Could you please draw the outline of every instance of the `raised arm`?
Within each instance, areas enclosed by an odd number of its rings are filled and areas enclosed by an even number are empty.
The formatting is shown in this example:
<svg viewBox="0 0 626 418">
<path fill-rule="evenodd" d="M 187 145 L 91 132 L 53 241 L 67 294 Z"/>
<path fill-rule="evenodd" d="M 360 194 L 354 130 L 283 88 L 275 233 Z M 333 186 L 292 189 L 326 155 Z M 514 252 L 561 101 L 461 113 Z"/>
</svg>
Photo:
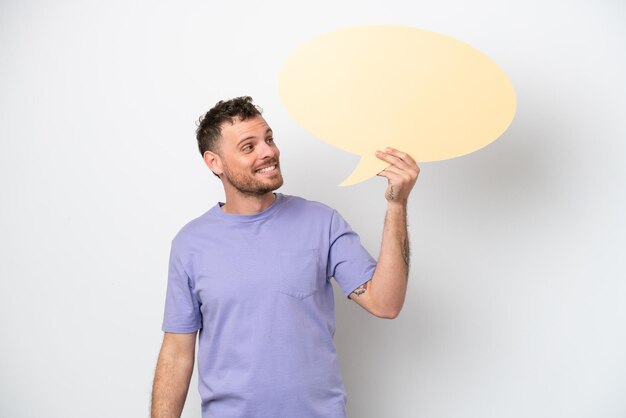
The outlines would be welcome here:
<svg viewBox="0 0 626 418">
<path fill-rule="evenodd" d="M 193 370 L 195 354 L 195 344 L 197 332 L 181 334 L 169 333 L 165 332 L 163 341 L 158 360 L 153 384 L 152 395 L 151 418 L 180 418 L 187 394 Z"/>
<path fill-rule="evenodd" d="M 408 197 L 418 177 L 420 170 L 413 158 L 405 153 L 388 147 L 384 152 L 376 152 L 377 157 L 392 165 L 377 175 L 387 178 L 388 184 L 385 195 L 388 204 L 385 219 L 380 253 L 376 269 L 371 280 L 360 286 L 351 293 L 349 297 L 371 313 L 379 317 L 392 319 L 398 316 L 402 308 L 406 294 L 410 259 L 410 247 L 407 226 L 407 205 Z"/>
</svg>

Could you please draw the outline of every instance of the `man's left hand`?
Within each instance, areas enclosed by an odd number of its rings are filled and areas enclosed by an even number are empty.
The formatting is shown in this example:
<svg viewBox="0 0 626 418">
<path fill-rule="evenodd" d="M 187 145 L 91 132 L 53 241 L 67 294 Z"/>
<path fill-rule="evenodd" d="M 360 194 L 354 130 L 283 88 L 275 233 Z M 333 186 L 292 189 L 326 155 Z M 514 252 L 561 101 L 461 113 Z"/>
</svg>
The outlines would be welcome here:
<svg viewBox="0 0 626 418">
<path fill-rule="evenodd" d="M 389 163 L 391 165 L 377 175 L 379 176 L 386 177 L 388 181 L 388 185 L 385 196 L 389 203 L 397 203 L 406 204 L 410 193 L 419 175 L 420 169 L 414 159 L 406 153 L 392 148 L 387 148 L 383 151 L 377 151 L 376 156 L 380 159 Z"/>
</svg>

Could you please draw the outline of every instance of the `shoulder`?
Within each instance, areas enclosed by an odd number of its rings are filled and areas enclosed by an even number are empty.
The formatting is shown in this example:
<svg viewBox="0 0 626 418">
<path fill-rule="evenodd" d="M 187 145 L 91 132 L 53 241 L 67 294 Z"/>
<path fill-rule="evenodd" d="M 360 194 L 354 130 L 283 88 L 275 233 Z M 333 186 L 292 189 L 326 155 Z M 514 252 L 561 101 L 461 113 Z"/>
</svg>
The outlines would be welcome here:
<svg viewBox="0 0 626 418">
<path fill-rule="evenodd" d="M 332 217 L 334 212 L 337 212 L 333 208 L 323 203 L 317 201 L 309 200 L 299 196 L 289 195 L 283 195 L 285 200 L 285 207 L 290 211 L 294 211 L 301 212 L 309 214 L 315 214 L 319 216 L 327 216 Z"/>
<path fill-rule="evenodd" d="M 319 225 L 322 225 L 332 233 L 341 235 L 347 231 L 353 233 L 351 227 L 344 217 L 335 209 L 323 203 L 306 199 L 296 196 L 285 196 L 291 203 L 295 209 L 288 213 L 290 215 L 305 216 L 308 224 L 316 224 L 317 220 Z"/>
<path fill-rule="evenodd" d="M 209 217 L 210 211 L 208 211 L 203 214 L 189 221 L 182 226 L 174 236 L 172 240 L 172 245 L 178 247 L 182 247 L 206 233 L 207 229 L 212 229 L 214 226 L 210 216 Z"/>
</svg>

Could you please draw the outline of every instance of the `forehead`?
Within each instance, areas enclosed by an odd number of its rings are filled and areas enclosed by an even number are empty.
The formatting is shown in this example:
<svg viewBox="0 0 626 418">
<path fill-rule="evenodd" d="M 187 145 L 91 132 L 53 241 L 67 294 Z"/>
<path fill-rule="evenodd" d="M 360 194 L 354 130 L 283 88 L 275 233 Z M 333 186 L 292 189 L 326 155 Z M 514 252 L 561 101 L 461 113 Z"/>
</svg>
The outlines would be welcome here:
<svg viewBox="0 0 626 418">
<path fill-rule="evenodd" d="M 221 126 L 221 132 L 224 142 L 232 145 L 236 145 L 239 142 L 247 138 L 264 138 L 267 132 L 270 127 L 262 116 L 258 115 L 257 116 L 243 120 L 239 118 L 235 118 L 232 124 L 228 121 L 223 123 Z"/>
</svg>

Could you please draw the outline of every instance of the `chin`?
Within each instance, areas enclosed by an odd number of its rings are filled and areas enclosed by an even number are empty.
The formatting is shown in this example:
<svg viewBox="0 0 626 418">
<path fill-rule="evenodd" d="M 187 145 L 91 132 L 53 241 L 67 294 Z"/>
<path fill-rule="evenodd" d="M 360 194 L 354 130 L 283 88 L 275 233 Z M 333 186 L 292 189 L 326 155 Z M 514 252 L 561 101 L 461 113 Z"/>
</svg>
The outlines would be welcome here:
<svg viewBox="0 0 626 418">
<path fill-rule="evenodd" d="M 282 177 L 279 181 L 275 182 L 274 182 L 268 187 L 272 189 L 269 191 L 273 191 L 279 189 L 283 184 L 284 183 Z"/>
<path fill-rule="evenodd" d="M 274 190 L 282 186 L 284 181 L 283 180 L 282 174 L 279 172 L 274 176 L 275 177 L 263 179 L 266 181 L 262 182 L 268 187 L 266 188 L 272 188 L 272 190 Z"/>
</svg>

